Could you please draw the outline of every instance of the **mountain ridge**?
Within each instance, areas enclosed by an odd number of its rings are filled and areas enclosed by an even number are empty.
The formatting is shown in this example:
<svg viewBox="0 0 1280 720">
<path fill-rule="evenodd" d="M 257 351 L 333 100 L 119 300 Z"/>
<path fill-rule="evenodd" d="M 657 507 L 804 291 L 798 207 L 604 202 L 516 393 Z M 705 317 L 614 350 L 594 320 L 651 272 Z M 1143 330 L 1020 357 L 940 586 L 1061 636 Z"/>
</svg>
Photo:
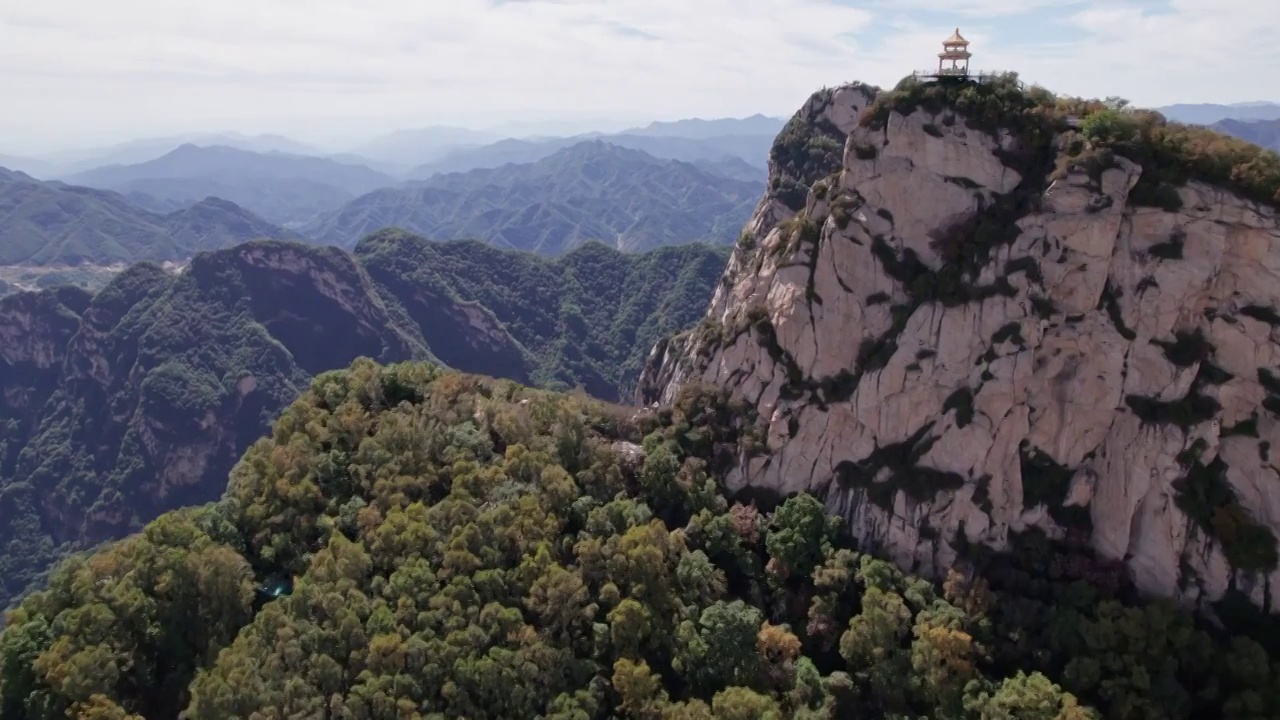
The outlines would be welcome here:
<svg viewBox="0 0 1280 720">
<path fill-rule="evenodd" d="M 153 160 L 138 164 L 107 166 L 70 176 L 65 180 L 75 184 L 124 192 L 140 192 L 165 200 L 188 202 L 212 195 L 225 197 L 278 224 L 300 224 L 361 194 L 397 183 L 392 177 L 363 166 L 338 162 L 327 158 L 279 153 L 258 153 L 226 146 L 199 146 L 187 143 Z"/>
<path fill-rule="evenodd" d="M 1230 119 L 1220 120 L 1209 127 L 1215 130 L 1245 140 L 1273 151 L 1280 152 L 1280 118 L 1271 120 L 1253 120 L 1245 121 Z"/>
<path fill-rule="evenodd" d="M 763 169 L 766 153 L 776 132 L 756 135 L 721 135 L 703 139 L 674 136 L 627 134 L 594 134 L 537 140 L 505 139 L 488 145 L 451 151 L 435 161 L 415 168 L 406 175 L 409 181 L 424 180 L 436 175 L 494 168 L 509 164 L 521 164 L 539 161 L 567 147 L 589 141 L 602 140 L 618 146 L 644 151 L 659 158 L 694 162 L 700 160 L 715 162 L 735 157 Z"/>
<path fill-rule="evenodd" d="M 302 229 L 303 233 L 321 242 L 350 246 L 356 239 L 384 227 L 398 227 L 431 237 L 450 238 L 480 238 L 500 246 L 556 255 L 586 240 L 599 240 L 623 250 L 641 250 L 664 244 L 703 241 L 726 244 L 735 239 L 760 190 L 757 184 L 712 175 L 691 164 L 661 159 L 599 140 L 579 142 L 533 164 L 515 164 L 436 177 L 399 188 L 385 188 L 361 197 Z"/>
<path fill-rule="evenodd" d="M 0 174 L 0 260 L 0 265 L 112 265 L 144 259 L 159 261 L 182 261 L 202 250 L 222 248 L 230 244 L 258 238 L 297 237 L 228 201 L 206 197 L 190 206 L 164 215 L 144 210 L 115 192 L 40 181 L 19 173 L 5 171 Z"/>
<path fill-rule="evenodd" d="M 355 252 L 285 241 L 257 241 L 196 255 L 179 275 L 150 262 L 131 265 L 95 294 L 74 287 L 16 293 L 0 300 L 0 511 L 24 522 L 0 527 L 0 608 L 6 605 L 56 559 L 67 552 L 121 537 L 165 511 L 218 498 L 236 459 L 315 378 L 364 356 L 385 362 L 424 360 L 563 389 L 581 388 L 614 399 L 630 394 L 649 344 L 694 321 L 723 267 L 727 250 L 702 246 L 667 247 L 645 254 L 625 254 L 594 243 L 555 259 L 502 250 L 477 242 L 436 243 L 394 230 L 364 238 Z"/>
<path fill-rule="evenodd" d="M 1205 103 L 1188 103 L 1165 106 L 1156 109 L 1171 120 L 1192 124 L 1211 125 L 1225 119 L 1244 121 L 1255 120 L 1269 120 L 1280 119 L 1280 103 L 1259 101 L 1250 103 L 1223 104 Z"/>
</svg>

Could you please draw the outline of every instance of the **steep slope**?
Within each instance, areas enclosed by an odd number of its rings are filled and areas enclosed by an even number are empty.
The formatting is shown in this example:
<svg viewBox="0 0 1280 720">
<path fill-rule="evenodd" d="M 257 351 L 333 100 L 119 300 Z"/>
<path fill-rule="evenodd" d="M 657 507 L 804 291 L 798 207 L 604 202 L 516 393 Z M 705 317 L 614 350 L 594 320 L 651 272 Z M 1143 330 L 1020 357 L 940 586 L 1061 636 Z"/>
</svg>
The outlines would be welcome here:
<svg viewBox="0 0 1280 720">
<path fill-rule="evenodd" d="M 233 204 L 211 198 L 166 215 L 148 212 L 113 192 L 39 181 L 17 173 L 0 172 L 0 265 L 107 265 L 145 261 L 182 261 L 201 251 L 218 249 L 256 238 L 287 238 L 293 235 Z"/>
<path fill-rule="evenodd" d="M 134 530 L 164 510 L 209 501 L 222 492 L 230 465 L 314 376 L 363 356 L 382 360 L 439 359 L 457 368 L 489 372 L 526 382 L 586 389 L 610 400 L 629 394 L 647 349 L 657 338 L 695 322 L 723 268 L 726 252 L 694 245 L 632 256 L 591 244 L 554 261 L 473 243 L 433 243 L 387 232 L 361 243 L 357 259 L 336 248 L 260 241 L 197 256 L 180 276 L 146 263 L 128 268 L 96 295 L 69 288 L 0 298 L 0 517 L 21 519 L 0 529 L 0 608 L 8 604 L 57 555 Z"/>
<path fill-rule="evenodd" d="M 188 202 L 214 196 L 237 203 L 274 222 L 281 224 L 305 222 L 359 195 L 397 183 L 393 178 L 360 165 L 346 164 L 323 158 L 277 153 L 257 153 L 232 147 L 185 144 L 158 158 L 139 164 L 101 167 L 65 178 L 70 183 L 128 193 L 139 192 L 164 200 Z"/>
<path fill-rule="evenodd" d="M 696 245 L 669 247 L 638 255 L 628 254 L 591 242 L 553 259 L 493 247 L 477 241 L 436 243 L 398 231 L 385 231 L 361 240 L 354 253 L 387 298 L 394 298 L 420 330 L 433 354 L 450 366 L 553 388 L 583 387 L 590 395 L 610 400 L 630 396 L 648 350 L 657 339 L 696 322 L 727 260 L 727 249 Z M 502 337 L 486 337 L 485 327 L 503 327 Z"/>
<path fill-rule="evenodd" d="M 1277 317 L 1280 300 L 1280 156 L 1206 130 L 1166 124 L 1161 117 L 1063 99 L 1004 80 L 970 88 L 906 83 L 868 108 L 873 94 L 858 86 L 817 94 L 774 146 L 772 191 L 758 209 L 700 328 L 656 347 L 640 393 L 643 401 L 669 400 L 688 383 L 706 381 L 739 392 L 770 422 L 768 455 L 740 462 L 729 485 L 781 493 L 807 489 L 821 495 L 865 547 L 880 548 L 902 565 L 937 575 L 971 545 L 1014 548 L 1030 530 L 1088 548 L 1104 561 L 1122 563 L 1140 591 L 1193 603 L 1240 595 L 1274 611 L 1280 500 L 1269 448 L 1280 440 Z M 1069 129 L 1068 113 L 1086 116 L 1079 133 Z M 840 139 L 834 164 L 821 154 Z"/>
<path fill-rule="evenodd" d="M 166 510 L 217 498 L 233 461 L 315 374 L 365 356 L 388 360 L 430 356 L 417 339 L 399 330 L 359 267 L 341 250 L 275 243 L 252 243 L 219 253 L 198 255 L 180 277 L 144 263 L 126 270 L 96 296 L 79 293 L 70 308 L 59 292 L 23 293 L 0 300 L 6 339 L 0 378 L 7 390 L 3 406 L 9 422 L 0 496 L 4 517 L 23 518 L 23 523 L 0 528 L 0 547 L 6 547 L 3 599 L 21 590 L 42 567 L 37 562 L 56 550 L 118 537 Z M 42 549 L 40 556 L 16 551 L 22 547 Z"/>
<path fill-rule="evenodd" d="M 1215 123 L 1211 127 L 1220 132 L 1242 139 L 1271 150 L 1280 152 L 1280 119 L 1243 121 L 1230 119 L 1225 119 Z"/>
<path fill-rule="evenodd" d="M 1235 634 L 1207 631 L 1168 603 L 1125 605 L 1126 589 L 1090 578 L 1088 564 L 1042 552 L 996 558 L 936 585 L 853 549 L 815 497 L 801 494 L 773 507 L 732 504 L 717 481 L 729 459 L 759 450 L 762 430 L 752 412 L 720 392 L 692 391 L 662 413 L 645 414 L 415 363 L 381 367 L 362 359 L 349 370 L 326 374 L 243 456 L 220 503 L 167 514 L 133 537 L 65 564 L 11 616 L 0 638 L 0 711 L 7 720 L 78 718 L 352 718 L 833 720 L 837 718 L 938 718 L 942 720 L 1091 720 L 1271 718 L 1280 710 L 1272 653 L 1254 638 L 1259 627 Z"/>
<path fill-rule="evenodd" d="M 304 234 L 326 243 L 350 247 L 360 237 L 387 227 L 397 227 L 438 239 L 477 238 L 502 247 L 554 255 L 592 239 L 625 251 L 641 251 L 664 245 L 702 241 L 725 244 L 735 239 L 760 190 L 755 184 L 714 176 L 686 163 L 660 160 L 640 152 L 595 141 L 576 144 L 536 163 L 436 177 L 403 189 L 384 189 L 362 197 L 304 229 Z"/>
</svg>

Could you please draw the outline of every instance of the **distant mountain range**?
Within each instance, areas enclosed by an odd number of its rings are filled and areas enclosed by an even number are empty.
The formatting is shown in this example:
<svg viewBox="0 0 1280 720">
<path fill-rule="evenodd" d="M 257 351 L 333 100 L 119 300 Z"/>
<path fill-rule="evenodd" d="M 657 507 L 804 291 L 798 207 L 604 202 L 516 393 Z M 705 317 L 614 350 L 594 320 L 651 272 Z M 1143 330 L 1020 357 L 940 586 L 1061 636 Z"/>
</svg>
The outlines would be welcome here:
<svg viewBox="0 0 1280 720">
<path fill-rule="evenodd" d="M 621 134 L 539 140 L 535 141 L 510 139 L 479 147 L 452 151 L 436 161 L 414 168 L 407 176 L 412 180 L 422 180 L 437 175 L 500 167 L 504 165 L 537 162 L 563 149 L 588 140 L 603 140 L 620 147 L 642 151 L 661 159 L 674 159 L 686 162 L 706 161 L 719 162 L 729 159 L 737 159 L 757 168 L 760 182 L 764 180 L 768 152 L 781 125 L 771 133 L 751 135 L 725 135 L 698 139 L 652 135 Z"/>
<path fill-rule="evenodd" d="M 252 239 L 298 237 L 225 200 L 209 197 L 181 210 L 160 214 L 144 210 L 118 193 L 37 180 L 26 175 L 0 168 L 0 265 L 110 265 L 140 260 L 169 261 L 183 260 L 200 251 L 219 249 Z"/>
<path fill-rule="evenodd" d="M 737 157 L 727 157 L 719 160 L 700 159 L 692 161 L 693 165 L 710 174 L 743 181 L 756 183 L 763 186 L 768 172 Z"/>
<path fill-rule="evenodd" d="M 1280 119 L 1243 121 L 1231 119 L 1215 122 L 1211 127 L 1220 132 L 1240 138 L 1280 153 Z"/>
<path fill-rule="evenodd" d="M 1168 119 L 1190 124 L 1211 125 L 1223 120 L 1271 120 L 1280 119 L 1280 103 L 1268 102 L 1250 102 L 1235 104 L 1178 104 L 1157 108 Z"/>
<path fill-rule="evenodd" d="M 654 122 L 646 126 L 625 131 L 619 134 L 661 137 L 677 137 L 693 139 L 706 139 L 726 136 L 747 135 L 776 135 L 786 123 L 788 118 L 766 116 L 761 113 L 743 119 L 687 119 L 675 121 L 662 121 Z"/>
<path fill-rule="evenodd" d="M 350 247 L 357 239 L 382 228 L 398 227 L 436 239 L 481 238 L 497 246 L 554 255 L 592 239 L 624 251 L 641 251 L 663 245 L 701 241 L 723 244 L 733 243 L 764 189 L 764 183 L 717 176 L 690 163 L 659 159 L 648 154 L 597 140 L 580 142 L 533 163 L 436 176 L 408 187 L 382 189 L 356 199 L 301 231 L 319 242 Z"/>
<path fill-rule="evenodd" d="M 227 133 L 193 133 L 171 136 L 139 139 L 108 147 L 63 150 L 36 158 L 7 156 L 0 155 L 0 165 L 21 170 L 41 179 L 60 178 L 104 166 L 138 164 L 158 158 L 185 144 L 224 146 L 257 153 L 281 152 L 302 155 L 321 155 L 322 151 L 312 146 L 278 135 L 252 135 L 231 132 Z"/>
<path fill-rule="evenodd" d="M 495 133 L 455 127 L 434 126 L 425 128 L 398 130 L 355 146 L 341 156 L 352 159 L 364 158 L 366 162 L 371 161 L 401 165 L 408 169 L 421 164 L 434 161 L 453 149 L 476 147 L 502 140 L 503 136 Z"/>
<path fill-rule="evenodd" d="M 437 176 L 405 185 L 367 168 L 314 158 L 185 145 L 146 164 L 100 168 L 71 178 L 79 184 L 37 180 L 21 172 L 7 171 L 0 178 L 0 266 L 109 265 L 145 260 L 182 261 L 197 253 L 259 238 L 296 238 L 349 247 L 359 238 L 387 227 L 398 227 L 440 240 L 475 238 L 503 247 L 556 255 L 591 239 L 628 252 L 699 241 L 723 244 L 733 243 L 763 190 L 762 171 L 739 158 L 702 159 L 693 164 L 661 158 L 596 140 L 579 142 L 532 163 Z M 282 221 L 310 215 L 310 222 L 291 221 L 287 230 Z"/>
<path fill-rule="evenodd" d="M 116 192 L 141 209 L 161 215 L 182 210 L 211 196 L 230 201 L 275 225 L 295 230 L 317 225 L 355 199 L 379 189 L 403 189 L 402 184 L 480 169 L 535 163 L 587 140 L 604 139 L 616 146 L 643 151 L 655 157 L 693 163 L 706 174 L 737 181 L 763 183 L 768 149 L 784 120 L 758 115 L 747 118 L 658 122 L 614 134 L 593 134 L 552 138 L 502 139 L 497 133 L 450 127 L 431 127 L 390 133 L 351 148 L 347 153 L 324 155 L 320 150 L 280 136 L 225 133 L 145 139 L 95 151 L 77 151 L 36 158 L 0 156 L 0 164 L 41 179 Z"/>
<path fill-rule="evenodd" d="M 323 158 L 277 153 L 259 153 L 223 146 L 199 146 L 187 144 L 153 160 L 141 164 L 108 166 L 70 176 L 65 180 L 72 184 L 115 190 L 122 193 L 138 193 L 168 201 L 188 203 L 213 195 L 234 202 L 272 222 L 282 225 L 303 223 L 361 194 L 397 183 L 394 178 L 361 165 L 346 164 Z"/>
<path fill-rule="evenodd" d="M 20 172 L 37 178 L 47 178 L 53 175 L 55 166 L 48 161 L 26 157 L 12 155 L 0 154 L 0 168 L 4 168 L 11 172 Z"/>
</svg>

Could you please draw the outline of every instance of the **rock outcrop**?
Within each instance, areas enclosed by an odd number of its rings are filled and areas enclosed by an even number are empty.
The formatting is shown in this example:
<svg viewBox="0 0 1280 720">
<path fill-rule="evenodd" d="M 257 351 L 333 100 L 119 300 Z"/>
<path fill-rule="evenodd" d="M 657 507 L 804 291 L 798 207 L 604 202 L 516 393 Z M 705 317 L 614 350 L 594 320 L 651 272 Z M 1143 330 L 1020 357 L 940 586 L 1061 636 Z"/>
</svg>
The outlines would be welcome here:
<svg viewBox="0 0 1280 720">
<path fill-rule="evenodd" d="M 727 479 L 731 487 L 814 492 L 843 517 L 857 540 L 920 572 L 944 573 L 967 542 L 1005 549 L 1030 529 L 1089 546 L 1102 559 L 1123 563 L 1139 591 L 1195 603 L 1216 601 L 1234 589 L 1268 610 L 1277 589 L 1276 536 L 1280 531 L 1280 471 L 1271 451 L 1280 441 L 1280 234 L 1275 209 L 1192 179 L 1154 207 L 1142 166 L 1123 157 L 1081 152 L 1082 140 L 1064 126 L 1048 137 L 966 116 L 948 104 L 872 105 L 874 90 L 852 85 L 815 95 L 779 139 L 771 160 L 772 188 L 749 223 L 701 326 L 655 346 L 637 396 L 642 403 L 669 402 L 687 385 L 706 383 L 738 392 L 768 420 L 768 452 L 742 459 Z M 818 158 L 832 136 L 841 139 L 842 162 L 797 174 L 788 164 L 798 142 Z"/>
</svg>

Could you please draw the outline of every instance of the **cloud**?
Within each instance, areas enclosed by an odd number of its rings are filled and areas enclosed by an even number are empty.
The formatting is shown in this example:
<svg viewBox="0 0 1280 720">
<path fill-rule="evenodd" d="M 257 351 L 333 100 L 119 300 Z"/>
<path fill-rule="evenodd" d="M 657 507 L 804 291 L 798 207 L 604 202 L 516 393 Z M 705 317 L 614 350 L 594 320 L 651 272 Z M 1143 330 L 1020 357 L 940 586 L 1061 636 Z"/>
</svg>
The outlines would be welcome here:
<svg viewBox="0 0 1280 720">
<path fill-rule="evenodd" d="M 6 99 L 0 130 L 7 151 L 179 131 L 232 129 L 357 136 L 405 126 L 446 123 L 480 126 L 580 117 L 644 120 L 791 112 L 816 88 L 855 79 L 889 85 L 916 66 L 930 65 L 940 40 L 958 24 L 973 43 L 978 66 L 1015 69 L 1053 89 L 1092 95 L 1122 94 L 1141 102 L 1271 99 L 1255 79 L 1274 76 L 1280 62 L 1268 38 L 1280 30 L 1280 4 L 1248 0 L 1175 0 L 1155 3 L 1096 0 L 497 0 L 120 0 L 46 0 L 0 10 L 0 96 Z"/>
</svg>

